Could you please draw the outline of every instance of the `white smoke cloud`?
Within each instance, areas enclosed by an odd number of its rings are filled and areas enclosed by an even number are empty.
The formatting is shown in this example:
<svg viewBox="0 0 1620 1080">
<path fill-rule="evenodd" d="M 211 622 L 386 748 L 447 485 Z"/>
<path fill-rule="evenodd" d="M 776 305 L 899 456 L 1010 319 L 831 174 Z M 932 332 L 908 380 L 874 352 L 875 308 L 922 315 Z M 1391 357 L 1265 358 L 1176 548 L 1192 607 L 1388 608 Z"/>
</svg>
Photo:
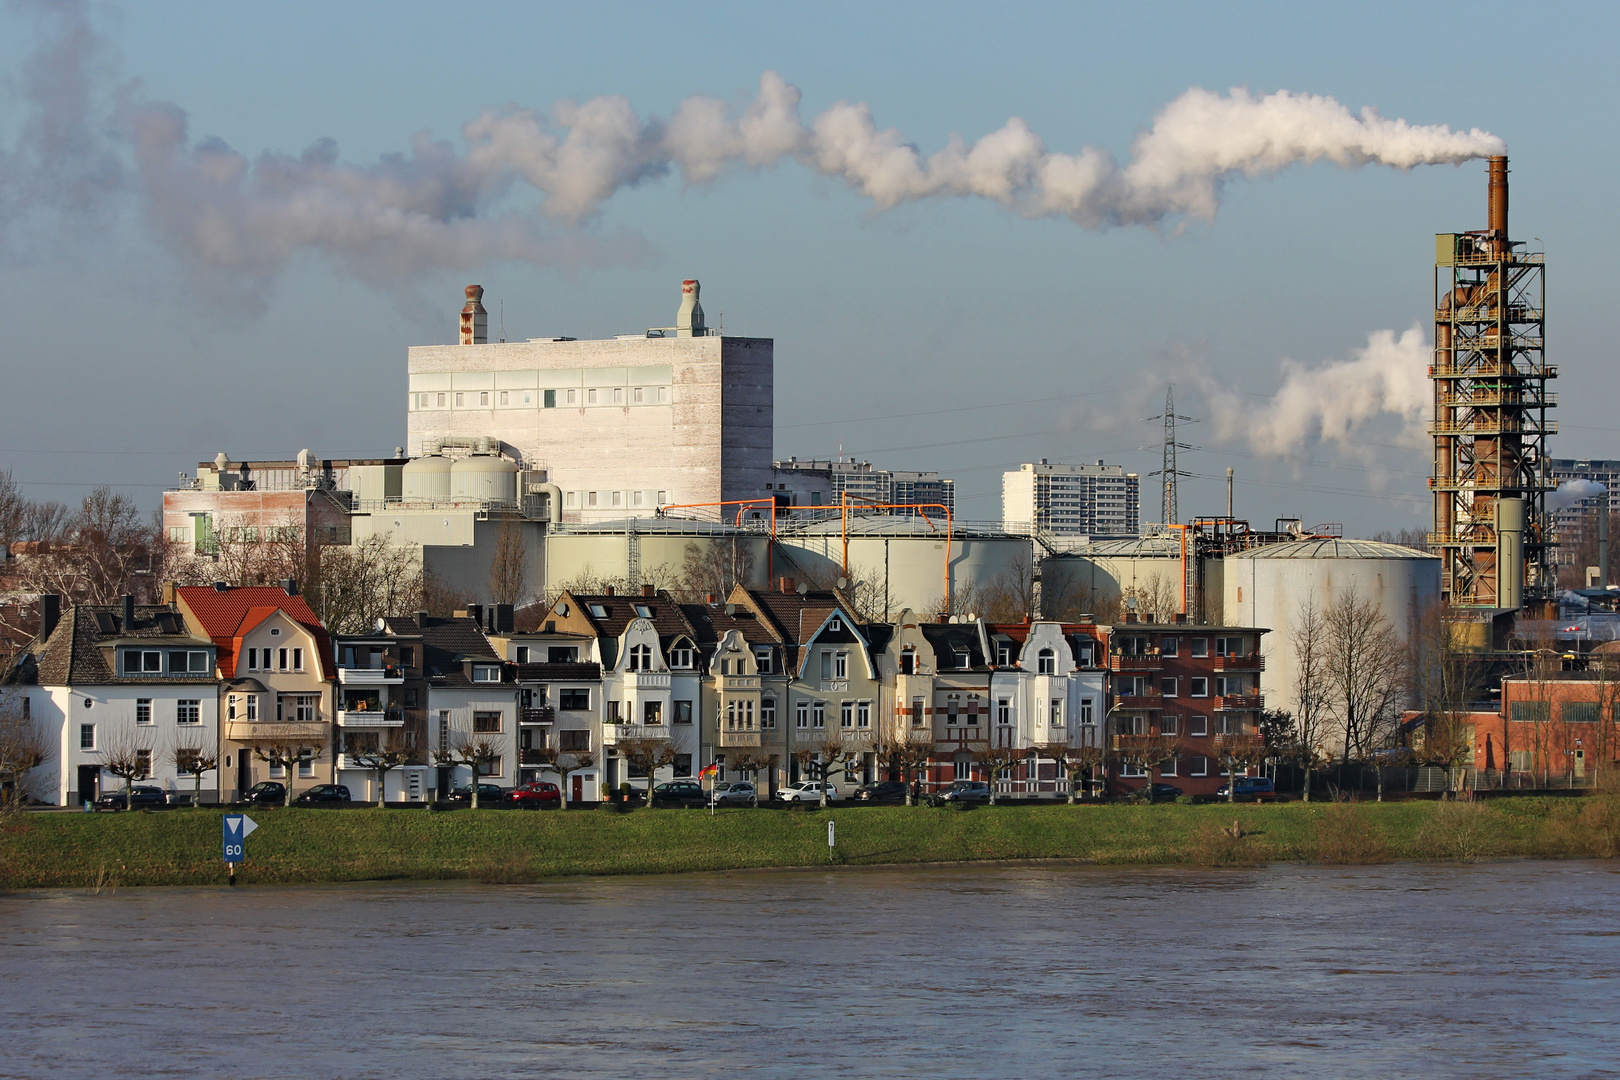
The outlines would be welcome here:
<svg viewBox="0 0 1620 1080">
<path fill-rule="evenodd" d="M 1604 484 L 1585 479 L 1571 479 L 1565 481 L 1546 497 L 1546 507 L 1549 512 L 1561 511 L 1582 501 L 1605 493 L 1607 489 Z"/>
<path fill-rule="evenodd" d="M 1085 228 L 1157 224 L 1178 218 L 1214 219 L 1224 182 L 1325 160 L 1344 167 L 1452 164 L 1504 151 L 1502 141 L 1489 133 L 1387 119 L 1368 108 L 1356 115 L 1332 98 L 1281 91 L 1265 95 L 1190 89 L 1164 108 L 1135 143 L 1124 165 L 1102 148 L 1054 153 L 1019 117 L 970 143 L 955 134 L 929 156 L 894 128 L 880 128 L 867 104 L 839 102 L 803 123 L 800 91 L 775 72 L 762 74 L 756 99 L 739 111 L 712 97 L 689 97 L 667 121 L 641 117 L 622 96 L 561 102 L 544 111 L 514 107 L 486 112 L 462 126 L 463 149 L 418 132 L 405 149 L 364 165 L 343 163 L 332 141 L 320 139 L 298 156 L 268 151 L 251 158 L 216 139 L 191 140 L 182 108 L 126 95 L 114 111 L 116 126 L 128 143 L 131 168 L 105 148 L 82 60 L 101 47 L 89 24 L 87 0 L 28 0 L 57 20 L 57 30 L 30 61 L 26 97 L 32 119 L 16 151 L 0 154 L 0 215 L 41 191 L 69 203 L 122 184 L 137 194 L 153 232 L 209 278 L 230 277 L 262 286 L 299 250 L 323 252 L 357 275 L 375 282 L 498 260 L 548 263 L 632 257 L 635 244 L 603 243 L 581 228 L 618 191 L 678 172 L 687 184 L 708 184 L 737 169 L 762 169 L 791 161 L 847 184 L 880 210 L 922 199 L 983 197 L 1028 217 L 1064 216 Z M 507 199 L 524 186 L 540 196 L 528 211 L 510 210 Z"/>
<path fill-rule="evenodd" d="M 1400 441 L 1417 449 L 1425 445 L 1425 423 L 1431 390 L 1426 373 L 1432 358 L 1432 347 L 1420 326 L 1416 325 L 1398 335 L 1392 329 L 1370 332 L 1366 347 L 1353 350 L 1349 358 L 1312 367 L 1290 360 L 1281 361 L 1282 384 L 1268 399 L 1256 402 L 1201 371 L 1197 376 L 1218 440 L 1247 444 L 1255 453 L 1295 458 L 1319 443 L 1332 443 L 1352 456 L 1365 457 L 1359 442 L 1372 422 L 1391 416 L 1401 422 Z"/>
</svg>

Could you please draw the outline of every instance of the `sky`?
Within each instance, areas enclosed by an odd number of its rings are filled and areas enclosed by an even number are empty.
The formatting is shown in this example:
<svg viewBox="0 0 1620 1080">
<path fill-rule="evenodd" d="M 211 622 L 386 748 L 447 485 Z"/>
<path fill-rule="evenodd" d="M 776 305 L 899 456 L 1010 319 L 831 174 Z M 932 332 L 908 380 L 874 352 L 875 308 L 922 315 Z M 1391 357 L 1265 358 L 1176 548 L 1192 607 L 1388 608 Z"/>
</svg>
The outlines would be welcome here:
<svg viewBox="0 0 1620 1080">
<path fill-rule="evenodd" d="M 711 170 L 634 150 L 622 169 L 603 145 L 584 146 L 583 173 L 606 169 L 611 182 L 584 195 L 534 164 L 536 141 L 583 127 L 581 117 L 633 110 L 640 134 L 687 130 L 672 121 L 694 95 L 724 102 L 735 127 L 771 72 L 797 91 L 804 126 L 847 102 L 925 162 L 959 137 L 969 146 L 1017 118 L 1054 155 L 1096 148 L 1128 168 L 1140 138 L 1168 126 L 1189 91 L 1332 97 L 1353 127 L 1363 110 L 1506 147 L 1512 161 L 1512 235 L 1548 253 L 1548 360 L 1560 366 L 1557 457 L 1620 457 L 1608 408 L 1620 377 L 1606 360 L 1602 244 L 1615 233 L 1617 12 L 1607 5 L 1409 4 L 751 4 L 350 2 L 0 3 L 0 364 L 6 378 L 0 461 L 33 497 L 70 501 L 106 482 L 156 509 L 164 486 L 222 450 L 234 459 L 384 455 L 404 442 L 406 347 L 453 340 L 463 284 L 482 283 L 493 336 L 607 336 L 670 323 L 683 277 L 699 277 L 710 325 L 775 340 L 777 456 L 847 456 L 954 477 L 960 518 L 998 519 L 1001 472 L 1024 461 L 1109 462 L 1143 474 L 1143 520 L 1158 520 L 1163 398 L 1172 385 L 1180 426 L 1180 517 L 1224 512 L 1226 467 L 1236 468 L 1238 517 L 1342 523 L 1347 535 L 1426 525 L 1428 454 L 1421 432 L 1435 233 L 1484 228 L 1484 161 L 1396 166 L 1320 160 L 1221 175 L 1211 203 L 1067 214 L 1045 187 L 989 199 L 929 173 L 901 195 L 828 162 L 829 140 L 775 155 L 738 150 Z M 1225 129 L 1194 116 L 1181 133 L 1215 158 L 1233 149 Z M 387 202 L 403 186 L 428 216 L 404 228 Z M 216 197 L 245 168 L 255 198 Z M 596 113 L 563 104 L 622 97 Z M 480 172 L 493 144 L 508 156 Z"/>
</svg>

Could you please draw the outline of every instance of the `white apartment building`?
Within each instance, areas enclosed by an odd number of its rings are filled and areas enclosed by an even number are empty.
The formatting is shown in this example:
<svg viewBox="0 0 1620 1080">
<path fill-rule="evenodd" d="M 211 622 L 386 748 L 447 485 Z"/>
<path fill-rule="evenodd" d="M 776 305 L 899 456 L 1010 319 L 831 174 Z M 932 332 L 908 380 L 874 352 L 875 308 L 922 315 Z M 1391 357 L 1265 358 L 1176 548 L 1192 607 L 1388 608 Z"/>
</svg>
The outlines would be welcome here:
<svg viewBox="0 0 1620 1080">
<path fill-rule="evenodd" d="M 771 488 L 778 493 L 777 502 L 792 507 L 838 506 L 846 493 L 851 504 L 941 504 L 954 512 L 954 481 L 931 471 L 899 471 L 874 468 L 870 462 L 853 460 L 801 459 L 791 458 L 774 462 Z M 931 511 L 906 509 L 892 512 L 907 517 Z"/>
<path fill-rule="evenodd" d="M 760 497 L 772 478 L 773 400 L 773 340 L 726 336 L 705 326 L 696 281 L 686 281 L 676 325 L 598 341 L 557 337 L 490 343 L 485 338 L 481 288 L 469 286 L 461 344 L 411 347 L 408 351 L 407 449 L 413 457 L 433 449 L 438 440 L 493 437 L 528 470 L 543 471 L 560 492 L 563 522 L 591 522 L 652 515 L 659 507 Z"/>
<path fill-rule="evenodd" d="M 1100 458 L 1095 465 L 1055 464 L 1043 459 L 1003 474 L 1003 523 L 1008 527 L 1031 528 L 1058 536 L 1137 536 L 1140 530 L 1140 483 L 1138 474 L 1125 472 L 1122 466 L 1107 466 Z"/>
</svg>

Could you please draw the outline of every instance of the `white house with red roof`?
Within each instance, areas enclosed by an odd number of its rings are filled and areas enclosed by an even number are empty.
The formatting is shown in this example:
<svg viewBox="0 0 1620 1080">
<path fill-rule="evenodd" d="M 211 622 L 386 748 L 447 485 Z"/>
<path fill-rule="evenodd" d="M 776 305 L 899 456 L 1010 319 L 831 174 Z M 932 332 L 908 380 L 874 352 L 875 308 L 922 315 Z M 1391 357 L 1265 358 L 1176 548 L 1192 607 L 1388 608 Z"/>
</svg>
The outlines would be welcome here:
<svg viewBox="0 0 1620 1080">
<path fill-rule="evenodd" d="M 193 632 L 214 642 L 218 668 L 222 799 L 231 801 L 262 780 L 287 784 L 294 790 L 335 780 L 336 713 L 335 700 L 336 675 L 330 640 L 323 625 L 291 581 L 279 587 L 211 585 L 173 588 L 175 606 Z M 286 768 L 262 758 L 267 746 L 299 742 L 308 748 L 288 777 Z"/>
</svg>

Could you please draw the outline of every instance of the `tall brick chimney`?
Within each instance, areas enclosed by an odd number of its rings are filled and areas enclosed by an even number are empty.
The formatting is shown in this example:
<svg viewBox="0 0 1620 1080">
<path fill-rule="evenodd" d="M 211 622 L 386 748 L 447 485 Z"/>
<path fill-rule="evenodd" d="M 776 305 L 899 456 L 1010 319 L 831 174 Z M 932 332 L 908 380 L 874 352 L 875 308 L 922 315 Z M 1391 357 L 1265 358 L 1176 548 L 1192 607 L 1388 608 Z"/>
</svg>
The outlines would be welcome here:
<svg viewBox="0 0 1620 1080">
<path fill-rule="evenodd" d="M 482 286 L 474 284 L 465 286 L 466 302 L 461 312 L 460 333 L 460 344 L 465 345 L 487 343 L 487 312 L 481 302 L 484 291 Z"/>
</svg>

